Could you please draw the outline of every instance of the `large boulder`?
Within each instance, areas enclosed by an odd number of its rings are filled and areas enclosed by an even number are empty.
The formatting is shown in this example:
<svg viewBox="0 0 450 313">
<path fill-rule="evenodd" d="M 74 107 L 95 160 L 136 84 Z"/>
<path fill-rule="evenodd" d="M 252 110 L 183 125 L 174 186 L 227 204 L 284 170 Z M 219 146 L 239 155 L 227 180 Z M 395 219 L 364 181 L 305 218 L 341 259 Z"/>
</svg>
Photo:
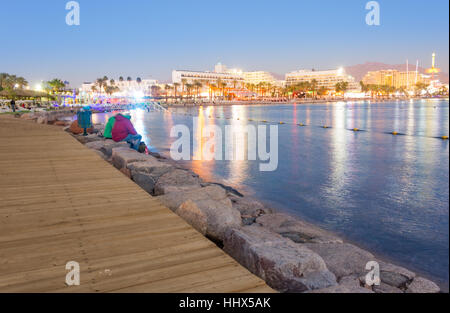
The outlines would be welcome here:
<svg viewBox="0 0 450 313">
<path fill-rule="evenodd" d="M 268 285 L 282 292 L 303 292 L 309 290 L 326 288 L 337 284 L 335 276 L 329 271 L 321 257 L 303 245 L 299 245 L 267 229 L 257 225 L 252 225 L 243 227 L 239 229 L 229 229 L 224 238 L 224 250 L 250 271 L 261 278 L 266 281 Z"/>
<path fill-rule="evenodd" d="M 262 215 L 272 213 L 272 209 L 266 208 L 261 202 L 251 199 L 247 197 L 241 197 L 233 194 L 229 194 L 229 197 L 232 202 L 234 208 L 240 212 L 242 216 L 248 216 L 246 217 L 256 218 Z"/>
<path fill-rule="evenodd" d="M 376 293 L 402 293 L 404 292 L 400 289 L 387 284 L 383 282 L 381 282 L 380 285 L 374 285 L 373 287 L 373 291 Z"/>
<path fill-rule="evenodd" d="M 155 196 L 163 195 L 172 191 L 184 191 L 186 190 L 200 187 L 201 179 L 194 173 L 192 171 L 180 169 L 175 169 L 163 175 L 159 178 L 155 186 Z"/>
<path fill-rule="evenodd" d="M 192 189 L 186 190 L 179 190 L 175 192 L 171 192 L 157 197 L 161 202 L 175 212 L 180 206 L 180 205 L 188 200 L 197 201 L 210 199 L 216 201 L 222 205 L 232 208 L 231 201 L 227 197 L 226 191 L 218 185 L 210 185 L 205 187 L 197 187 Z"/>
<path fill-rule="evenodd" d="M 328 232 L 310 224 L 283 213 L 277 213 L 273 214 L 267 214 L 257 218 L 256 223 L 257 223 L 283 236 L 288 238 L 297 243 L 342 243 L 342 240 L 336 236 Z"/>
<path fill-rule="evenodd" d="M 103 140 L 99 140 L 97 141 L 89 142 L 84 145 L 87 147 L 87 148 L 99 151 L 104 147 L 105 143 L 105 141 Z"/>
<path fill-rule="evenodd" d="M 126 167 L 133 173 L 138 173 L 136 172 L 144 173 L 152 177 L 155 182 L 163 175 L 173 170 L 173 166 L 166 163 L 161 162 L 153 156 L 148 155 L 145 161 L 130 162 Z"/>
<path fill-rule="evenodd" d="M 116 142 L 110 139 L 105 139 L 103 147 L 99 150 L 107 156 L 110 157 L 112 156 L 112 150 L 115 148 L 128 148 L 130 147 L 128 143 L 126 142 Z"/>
<path fill-rule="evenodd" d="M 232 208 L 230 200 L 228 199 L 222 201 L 218 201 L 213 199 L 205 199 L 193 200 L 189 199 L 181 204 L 175 213 L 181 217 L 202 234 L 205 235 L 215 241 L 221 242 L 224 240 L 226 231 L 232 228 L 241 227 L 241 217 L 239 212 Z"/>
<path fill-rule="evenodd" d="M 153 196 L 154 193 L 154 189 L 156 182 L 154 178 L 150 175 L 143 172 L 131 171 L 130 175 L 131 175 L 132 180 L 143 189 Z"/>
<path fill-rule="evenodd" d="M 389 263 L 382 261 L 377 261 L 380 266 L 380 278 L 382 282 L 393 287 L 397 288 L 406 289 L 406 287 L 416 276 L 416 274 L 402 267 Z"/>
<path fill-rule="evenodd" d="M 325 243 L 321 244 L 307 243 L 302 245 L 304 245 L 322 257 L 330 271 L 334 273 L 338 279 L 346 276 L 355 275 L 360 276 L 366 273 L 366 264 L 370 261 L 374 261 L 375 257 L 370 253 L 351 244 L 345 243 Z"/>
<path fill-rule="evenodd" d="M 339 294 L 352 293 L 372 293 L 374 292 L 370 290 L 362 287 L 350 287 L 339 285 L 335 285 L 337 286 L 332 286 L 327 288 L 314 290 L 311 291 L 307 291 L 307 293 L 317 293 L 330 294 L 335 293 Z"/>
<path fill-rule="evenodd" d="M 127 148 L 120 147 L 116 148 L 112 148 L 112 164 L 118 169 L 122 169 L 122 168 L 126 169 L 128 164 L 134 162 L 147 160 L 148 158 L 149 157 L 144 154 L 142 154 L 130 148 Z"/>
<path fill-rule="evenodd" d="M 416 277 L 408 287 L 406 290 L 406 293 L 439 293 L 440 289 L 438 285 L 431 281 L 421 277 Z"/>
</svg>

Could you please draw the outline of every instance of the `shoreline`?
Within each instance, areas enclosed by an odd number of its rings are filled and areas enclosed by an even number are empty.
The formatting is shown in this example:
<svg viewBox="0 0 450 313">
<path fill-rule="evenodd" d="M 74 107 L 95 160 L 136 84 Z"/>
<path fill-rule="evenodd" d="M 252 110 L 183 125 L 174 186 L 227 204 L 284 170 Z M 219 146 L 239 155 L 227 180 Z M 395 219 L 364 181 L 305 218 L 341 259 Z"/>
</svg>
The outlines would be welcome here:
<svg viewBox="0 0 450 313">
<path fill-rule="evenodd" d="M 128 148 L 126 143 L 114 143 L 94 134 L 87 137 L 71 135 L 89 148 L 93 150 L 144 189 L 154 196 L 252 272 L 263 279 L 272 287 L 282 292 L 317 292 L 321 293 L 374 292 L 380 293 L 413 292 L 440 292 L 439 287 L 434 283 L 404 268 L 386 262 L 386 257 L 380 258 L 346 240 L 342 239 L 337 235 L 296 217 L 283 213 L 283 211 L 241 194 L 236 190 L 216 182 L 205 182 L 196 174 L 179 163 L 156 154 L 142 155 Z M 380 263 L 381 275 L 381 286 L 369 287 L 364 280 L 366 263 L 375 260 Z M 54 123 L 58 126 L 57 119 L 48 118 L 49 114 L 41 113 L 39 117 L 27 115 L 21 117 L 35 120 L 41 124 Z M 286 273 L 286 267 L 296 267 L 302 273 L 300 277 L 290 272 Z M 269 269 L 262 265 L 266 262 L 274 262 Z M 270 278 L 275 272 L 277 280 Z M 100 132 L 102 126 L 96 125 Z"/>
<path fill-rule="evenodd" d="M 270 101 L 258 100 L 236 101 L 203 102 L 199 103 L 193 102 L 178 103 L 168 104 L 163 102 L 162 105 L 166 108 L 185 108 L 207 106 L 231 106 L 235 105 L 248 106 L 269 106 L 284 105 L 307 104 L 333 103 L 340 102 L 366 102 L 368 101 L 378 103 L 393 101 L 427 100 L 440 99 L 449 99 L 448 97 L 440 98 L 412 97 L 404 97 L 400 98 L 357 98 L 335 99 L 300 99 L 285 101 Z"/>
</svg>

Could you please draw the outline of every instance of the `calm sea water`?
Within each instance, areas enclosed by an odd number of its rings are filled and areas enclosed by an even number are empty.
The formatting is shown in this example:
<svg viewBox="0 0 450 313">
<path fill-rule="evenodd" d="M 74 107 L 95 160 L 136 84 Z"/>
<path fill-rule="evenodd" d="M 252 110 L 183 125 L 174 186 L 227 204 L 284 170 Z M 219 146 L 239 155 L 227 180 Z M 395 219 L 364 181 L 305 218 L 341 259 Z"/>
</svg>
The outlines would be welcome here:
<svg viewBox="0 0 450 313">
<path fill-rule="evenodd" d="M 155 112 L 148 113 L 138 110 L 132 112 L 133 122 L 138 130 L 155 150 L 166 154 L 175 138 L 169 138 L 170 129 L 177 124 L 185 124 L 192 130 L 192 116 L 199 116 L 200 125 L 232 125 L 259 124 L 248 119 L 286 122 L 278 126 L 279 138 L 279 165 L 275 172 L 259 172 L 259 161 L 194 161 L 185 163 L 206 180 L 223 182 L 282 210 L 328 229 L 365 248 L 400 265 L 406 266 L 440 282 L 443 288 L 448 290 L 449 264 L 449 142 L 435 137 L 449 134 L 449 100 L 419 100 L 376 103 L 365 102 L 268 106 L 242 106 L 185 108 L 173 109 L 171 114 Z M 94 116 L 95 122 L 103 122 L 107 116 L 101 114 Z M 390 135 L 393 130 L 403 135 L 396 136 Z M 352 132 L 352 128 L 360 128 L 362 132 Z M 296 126 L 303 122 L 307 127 Z"/>
</svg>

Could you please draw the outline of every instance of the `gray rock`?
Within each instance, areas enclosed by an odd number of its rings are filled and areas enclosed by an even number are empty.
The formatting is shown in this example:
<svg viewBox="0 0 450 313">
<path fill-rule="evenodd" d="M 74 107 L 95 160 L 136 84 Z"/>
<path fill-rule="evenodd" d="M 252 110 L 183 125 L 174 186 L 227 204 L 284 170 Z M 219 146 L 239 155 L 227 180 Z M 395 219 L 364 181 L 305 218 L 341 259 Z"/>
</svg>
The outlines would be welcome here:
<svg viewBox="0 0 450 313">
<path fill-rule="evenodd" d="M 44 116 L 41 116 L 37 118 L 37 123 L 40 124 L 47 124 L 48 122 L 48 118 Z"/>
<path fill-rule="evenodd" d="M 400 289 L 387 284 L 383 282 L 381 282 L 379 286 L 375 285 L 373 287 L 373 291 L 376 293 L 402 293 L 404 292 Z"/>
<path fill-rule="evenodd" d="M 111 157 L 112 155 L 112 150 L 115 148 L 120 148 L 118 147 L 125 148 L 129 148 L 129 144 L 125 142 L 116 142 L 110 139 L 106 139 L 102 148 L 101 149 L 101 150 L 106 156 Z"/>
<path fill-rule="evenodd" d="M 357 276 L 359 275 L 351 275 L 349 276 L 345 276 L 339 279 L 339 285 L 346 287 L 351 289 L 359 287 L 363 287 L 363 285 L 362 285 L 359 277 Z"/>
<path fill-rule="evenodd" d="M 212 200 L 216 201 L 225 206 L 231 208 L 231 202 L 226 196 L 226 191 L 222 188 L 216 185 L 210 185 L 206 187 L 199 187 L 193 188 L 186 190 L 169 188 L 169 192 L 156 198 L 161 201 L 161 202 L 175 212 L 179 208 L 182 203 L 188 200 L 198 201 L 203 200 Z"/>
<path fill-rule="evenodd" d="M 155 157 L 151 156 L 147 156 L 146 160 L 144 161 L 132 162 L 127 165 L 127 168 L 134 172 L 141 172 L 149 175 L 156 181 L 163 175 L 175 169 L 169 164 L 158 161 Z"/>
<path fill-rule="evenodd" d="M 100 141 L 95 141 L 87 143 L 85 145 L 87 148 L 100 151 L 104 146 L 105 144 L 104 140 L 98 140 Z"/>
<path fill-rule="evenodd" d="M 352 288 L 344 286 L 338 285 L 322 289 L 310 291 L 306 292 L 309 293 L 335 293 L 339 294 L 350 293 L 372 293 L 374 292 L 370 290 L 362 287 L 356 287 Z"/>
<path fill-rule="evenodd" d="M 229 194 L 229 197 L 233 204 L 233 207 L 239 211 L 242 215 L 254 217 L 256 218 L 262 215 L 272 213 L 271 209 L 267 208 L 261 203 L 255 200 L 244 197 L 237 196 L 233 194 Z"/>
<path fill-rule="evenodd" d="M 231 207 L 231 203 L 225 206 L 222 202 L 210 199 L 204 200 L 188 200 L 182 203 L 175 212 L 175 213 L 181 217 L 201 233 L 216 241 L 223 241 L 227 230 L 231 228 L 240 227 L 242 224 L 239 212 Z"/>
<path fill-rule="evenodd" d="M 251 225 L 255 223 L 256 221 L 256 217 L 249 216 L 243 215 L 241 215 L 242 222 L 243 224 L 249 226 L 247 225 Z"/>
<path fill-rule="evenodd" d="M 279 213 L 267 214 L 257 218 L 256 222 L 261 225 L 268 228 L 273 231 L 298 243 L 342 243 L 341 239 L 328 232 L 310 224 L 285 214 Z"/>
<path fill-rule="evenodd" d="M 415 273 L 404 268 L 393 264 L 382 261 L 378 261 L 380 268 L 380 278 L 382 282 L 391 286 L 397 288 L 405 289 L 407 284 L 408 284 L 414 279 L 416 275 Z"/>
<path fill-rule="evenodd" d="M 420 277 L 416 277 L 408 287 L 406 291 L 406 293 L 438 293 L 440 292 L 440 288 L 433 282 L 424 278 Z"/>
<path fill-rule="evenodd" d="M 156 183 L 154 179 L 151 175 L 142 172 L 138 172 L 133 170 L 132 172 L 131 170 L 131 177 L 135 183 L 139 185 L 139 186 L 150 194 L 154 194 L 154 188 Z"/>
<path fill-rule="evenodd" d="M 107 161 L 108 161 L 108 157 L 104 155 L 101 151 L 97 150 L 95 150 L 93 151 L 103 159 Z"/>
<path fill-rule="evenodd" d="M 263 227 L 256 225 L 252 225 L 243 227 L 239 229 L 229 229 L 224 239 L 224 250 L 253 273 L 267 282 L 269 286 L 283 292 L 303 292 L 307 290 L 326 288 L 337 284 L 335 276 L 328 270 L 322 258 L 306 247 L 302 245 L 298 245 L 287 239 Z"/>
<path fill-rule="evenodd" d="M 175 169 L 163 175 L 159 178 L 155 186 L 155 196 L 163 195 L 172 191 L 176 191 L 187 190 L 196 188 L 200 187 L 200 178 L 195 174 L 190 171 L 179 169 Z"/>
<path fill-rule="evenodd" d="M 129 163 L 140 161 L 144 161 L 148 159 L 148 156 L 147 156 L 129 148 L 125 148 L 119 147 L 117 148 L 113 148 L 112 151 L 112 162 L 114 166 L 118 169 L 126 168 Z"/>
<path fill-rule="evenodd" d="M 310 244 L 308 243 L 304 245 L 321 256 L 325 262 L 329 270 L 335 274 L 338 279 L 346 276 L 355 275 L 359 276 L 366 272 L 365 267 L 368 262 L 375 260 L 374 256 L 370 253 L 355 246 L 347 243 L 341 243 L 343 244 L 336 243 Z"/>
</svg>

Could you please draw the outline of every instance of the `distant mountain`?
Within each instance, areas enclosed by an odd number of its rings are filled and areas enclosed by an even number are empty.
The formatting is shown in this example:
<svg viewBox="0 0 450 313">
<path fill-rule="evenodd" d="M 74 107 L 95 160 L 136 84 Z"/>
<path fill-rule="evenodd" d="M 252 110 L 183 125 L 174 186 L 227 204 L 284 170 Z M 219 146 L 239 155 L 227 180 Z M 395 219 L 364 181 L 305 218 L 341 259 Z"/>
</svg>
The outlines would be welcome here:
<svg viewBox="0 0 450 313">
<path fill-rule="evenodd" d="M 346 72 L 354 77 L 357 82 L 361 81 L 364 76 L 365 76 L 367 72 L 371 71 L 386 70 L 391 69 L 401 71 L 406 71 L 406 64 L 398 64 L 394 65 L 377 62 L 365 62 L 367 63 L 350 66 L 345 67 Z M 445 83 L 449 83 L 449 74 L 441 72 L 435 76 L 442 82 Z M 415 71 L 416 64 L 409 64 L 409 71 Z M 419 67 L 418 69 L 419 73 L 425 74 L 425 68 Z"/>
<path fill-rule="evenodd" d="M 285 79 L 285 75 L 272 72 L 269 73 L 277 80 L 283 80 Z"/>
</svg>

